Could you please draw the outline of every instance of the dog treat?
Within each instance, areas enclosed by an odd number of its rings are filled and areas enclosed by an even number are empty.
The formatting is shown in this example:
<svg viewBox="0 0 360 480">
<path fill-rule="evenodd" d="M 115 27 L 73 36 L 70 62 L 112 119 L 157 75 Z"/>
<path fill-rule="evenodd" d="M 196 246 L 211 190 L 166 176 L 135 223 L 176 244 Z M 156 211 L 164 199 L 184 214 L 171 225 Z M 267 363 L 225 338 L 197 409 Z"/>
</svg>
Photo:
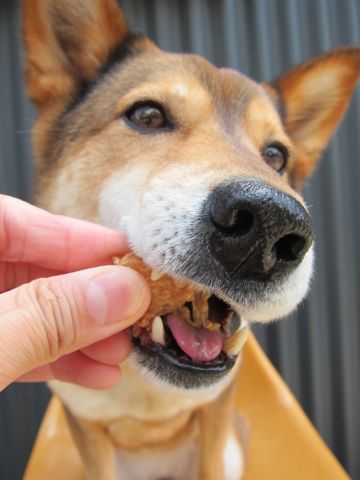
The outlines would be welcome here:
<svg viewBox="0 0 360 480">
<path fill-rule="evenodd" d="M 192 320 L 190 316 L 190 323 L 194 326 L 198 328 L 202 326 L 207 329 L 212 331 L 217 330 L 221 327 L 219 323 L 215 323 L 209 320 L 209 303 L 208 305 L 209 294 L 202 292 L 195 292 L 194 296 L 192 300 Z"/>
<path fill-rule="evenodd" d="M 151 295 L 151 302 L 149 308 L 141 319 L 133 325 L 133 335 L 138 336 L 142 329 L 150 330 L 154 318 L 178 311 L 184 317 L 188 323 L 198 328 L 202 326 L 210 330 L 219 330 L 220 324 L 209 321 L 208 316 L 208 299 L 211 294 L 196 291 L 194 287 L 183 280 L 172 277 L 157 270 L 152 270 L 138 257 L 134 253 L 130 253 L 121 258 L 117 257 L 113 257 L 113 263 L 131 268 L 140 273 L 145 279 L 150 287 Z"/>
</svg>

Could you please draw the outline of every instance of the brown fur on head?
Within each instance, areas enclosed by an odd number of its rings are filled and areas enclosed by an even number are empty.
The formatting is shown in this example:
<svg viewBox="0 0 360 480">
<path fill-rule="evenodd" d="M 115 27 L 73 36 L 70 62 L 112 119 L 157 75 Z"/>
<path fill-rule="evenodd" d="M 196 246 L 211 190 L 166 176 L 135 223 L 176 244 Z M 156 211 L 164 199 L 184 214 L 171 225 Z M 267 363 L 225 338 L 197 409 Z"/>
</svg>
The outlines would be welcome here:
<svg viewBox="0 0 360 480">
<path fill-rule="evenodd" d="M 26 53 L 26 75 L 29 95 L 40 110 L 34 137 L 40 175 L 38 201 L 52 211 L 84 218 L 125 230 L 134 251 L 150 265 L 187 278 L 219 292 L 240 308 L 239 313 L 250 320 L 264 321 L 287 314 L 304 297 L 311 271 L 311 251 L 288 278 L 239 288 L 236 292 L 228 279 L 215 284 L 209 272 L 201 272 L 200 252 L 196 252 L 196 244 L 205 238 L 197 232 L 204 216 L 204 205 L 219 185 L 238 179 L 261 182 L 306 208 L 299 190 L 314 168 L 321 153 L 344 113 L 360 72 L 360 47 L 339 48 L 290 70 L 271 83 L 259 84 L 231 69 L 218 69 L 200 57 L 191 55 L 176 55 L 163 52 L 146 39 L 132 35 L 115 0 L 24 0 L 23 31 Z M 169 128 L 143 131 L 134 125 L 130 116 L 139 103 L 156 104 L 160 108 Z M 282 175 L 272 167 L 264 152 L 269 145 L 278 145 L 288 156 L 286 168 Z"/>
<path fill-rule="evenodd" d="M 202 292 L 218 297 L 215 309 L 224 309 L 224 302 L 244 320 L 266 321 L 285 315 L 299 303 L 306 293 L 312 266 L 311 234 L 305 204 L 300 194 L 301 186 L 312 172 L 321 153 L 344 113 L 360 72 L 360 47 L 340 48 L 292 69 L 271 83 L 259 84 L 231 69 L 218 69 L 199 56 L 166 54 L 146 39 L 132 35 L 115 0 L 24 0 L 23 31 L 26 54 L 26 76 L 29 95 L 40 111 L 33 135 L 39 171 L 37 201 L 51 211 L 95 221 L 126 232 L 133 250 L 151 267 L 185 279 Z M 225 442 L 236 443 L 231 416 L 231 388 L 227 390 L 237 368 L 221 376 L 180 372 L 168 364 L 153 365 L 152 359 L 133 356 L 125 366 L 122 384 L 110 393 L 84 392 L 80 387 L 58 384 L 53 386 L 69 408 L 70 414 L 102 422 L 101 439 L 113 430 L 115 418 L 122 439 L 129 437 L 123 431 L 124 426 L 148 422 L 146 431 L 156 431 L 156 441 L 161 443 L 162 423 L 171 419 L 167 426 L 178 424 L 176 414 L 203 409 L 198 416 L 183 414 L 192 421 L 191 438 L 199 434 L 197 427 L 209 433 L 199 443 L 202 450 L 199 471 L 204 473 L 203 480 L 220 479 Z M 222 242 L 232 248 L 230 230 L 221 231 L 209 206 L 216 192 L 224 205 L 229 197 L 220 188 L 241 184 L 240 195 L 266 192 L 259 203 L 264 212 L 273 200 L 277 213 L 285 201 L 292 222 L 301 224 L 300 230 L 289 230 L 285 223 L 267 252 L 251 247 L 240 267 L 255 256 L 254 265 L 264 270 L 260 276 L 232 278 L 234 271 L 223 269 L 217 254 Z M 154 105 L 165 121 L 161 128 L 140 128 L 133 119 L 139 105 Z M 284 171 L 277 171 L 266 151 L 273 146 L 287 162 Z M 280 259 L 284 264 L 294 262 L 286 274 L 272 275 L 273 261 Z M 268 230 L 259 232 L 261 248 L 266 243 Z M 214 453 L 217 470 L 211 471 L 208 460 Z M 252 216 L 244 230 L 256 232 Z M 80 428 L 74 428 L 82 443 L 87 441 Z M 104 471 L 112 470 L 104 453 Z M 217 397 L 221 402 L 201 407 Z M 163 477 L 174 473 L 170 465 Z M 273 222 L 264 220 L 262 226 L 267 228 Z M 290 241 L 291 249 L 278 243 Z M 299 248 L 299 238 L 302 256 L 292 252 Z M 95 473 L 92 478 L 111 478 Z M 275 249 L 284 249 L 280 257 Z M 222 435 L 215 434 L 221 426 Z M 219 233 L 221 242 L 214 237 Z"/>
<path fill-rule="evenodd" d="M 29 95 L 37 105 L 40 113 L 34 136 L 40 176 L 38 202 L 54 211 L 103 223 L 115 228 L 125 229 L 136 253 L 147 258 L 152 267 L 163 267 L 173 273 L 180 273 L 164 260 L 167 253 L 158 248 L 164 238 L 155 239 L 154 234 L 165 222 L 155 216 L 151 232 L 146 226 L 150 213 L 144 212 L 142 226 L 123 223 L 135 216 L 140 200 L 131 184 L 136 183 L 139 195 L 150 195 L 155 209 L 162 210 L 163 206 L 150 193 L 156 188 L 162 189 L 166 198 L 174 190 L 185 200 L 195 188 L 199 203 L 215 187 L 229 178 L 255 178 L 295 198 L 300 204 L 305 205 L 299 193 L 304 182 L 313 171 L 320 154 L 343 115 L 358 77 L 360 49 L 356 47 L 340 48 L 292 69 L 271 83 L 259 84 L 233 70 L 216 68 L 199 56 L 166 54 L 155 47 L 149 40 L 132 36 L 114 0 L 67 1 L 62 2 L 30 0 L 24 4 L 24 35 L 27 61 L 26 68 Z M 126 115 L 138 101 L 151 101 L 161 105 L 172 124 L 171 132 L 144 134 L 129 126 Z M 284 175 L 279 175 L 263 158 L 264 147 L 279 143 L 288 153 L 287 167 Z M 176 184 L 178 175 L 188 186 L 188 191 Z M 143 237 L 153 237 L 152 245 L 143 246 Z M 120 205 L 129 202 L 134 211 L 130 212 Z M 269 309 L 276 316 L 285 312 Z M 302 297 L 305 289 L 295 296 Z M 196 188 L 192 183 L 197 177 Z"/>
<path fill-rule="evenodd" d="M 121 48 L 121 44 L 127 42 L 131 36 L 122 13 L 114 0 L 67 1 L 56 2 L 49 0 L 25 0 L 23 10 L 23 35 L 26 53 L 26 70 L 27 88 L 30 99 L 35 103 L 42 115 L 49 116 L 49 124 L 56 120 L 56 116 L 79 95 L 86 85 L 94 79 Z M 270 84 L 264 84 L 265 89 L 274 97 L 286 131 L 292 141 L 296 159 L 290 176 L 301 185 L 312 172 L 320 153 L 324 149 L 345 111 L 358 77 L 360 67 L 359 47 L 345 47 L 336 49 L 325 55 L 318 57 L 290 70 Z M 278 122 L 277 113 L 266 94 L 258 110 L 266 116 L 262 108 L 274 110 L 267 116 L 270 123 Z M 131 49 L 153 53 L 155 46 L 145 39 L 132 41 Z M 220 78 L 223 100 L 235 89 L 235 82 Z M 205 77 L 208 65 L 198 64 L 199 76 Z M 254 130 L 261 126 L 256 124 L 255 114 L 250 128 Z M 46 142 L 40 134 L 38 149 L 43 152 L 41 143 Z M 180 63 L 178 70 L 188 69 L 189 65 Z M 177 63 L 180 58 L 175 58 L 172 62 Z M 39 158 L 40 163 L 49 160 Z M 124 82 L 128 83 L 130 78 L 125 78 Z M 136 71 L 131 74 L 136 77 Z"/>
<path fill-rule="evenodd" d="M 321 153 L 329 141 L 345 112 L 358 79 L 360 70 L 360 47 L 356 46 L 336 48 L 324 55 L 311 60 L 291 69 L 272 83 L 278 94 L 279 101 L 283 104 L 286 129 L 295 146 L 297 158 L 294 179 L 297 186 L 301 187 L 307 178 L 312 174 Z"/>
<path fill-rule="evenodd" d="M 23 36 L 27 53 L 26 73 L 29 97 L 36 105 L 40 109 L 47 107 L 49 103 L 69 100 L 75 92 L 87 81 L 94 77 L 115 48 L 125 39 L 128 32 L 125 20 L 114 1 L 96 0 L 89 2 L 67 0 L 62 2 L 29 0 L 24 2 L 23 13 Z"/>
</svg>

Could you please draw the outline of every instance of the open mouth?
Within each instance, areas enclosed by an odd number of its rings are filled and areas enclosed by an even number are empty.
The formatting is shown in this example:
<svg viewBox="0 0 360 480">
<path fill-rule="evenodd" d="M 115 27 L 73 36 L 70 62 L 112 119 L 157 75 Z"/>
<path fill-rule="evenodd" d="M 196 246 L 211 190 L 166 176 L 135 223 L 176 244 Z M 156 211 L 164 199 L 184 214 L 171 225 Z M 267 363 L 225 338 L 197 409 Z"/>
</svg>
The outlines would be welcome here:
<svg viewBox="0 0 360 480">
<path fill-rule="evenodd" d="M 181 307 L 175 311 L 167 314 L 155 317 L 152 322 L 151 329 L 141 329 L 133 339 L 134 346 L 145 352 L 151 353 L 156 355 L 176 369 L 194 373 L 204 373 L 218 375 L 224 374 L 233 367 L 237 357 L 240 352 L 247 337 L 248 329 L 247 323 L 241 320 L 229 305 L 214 295 L 203 297 L 201 302 L 187 302 Z M 207 314 L 205 318 L 201 315 L 205 310 Z"/>
<path fill-rule="evenodd" d="M 187 389 L 211 385 L 233 368 L 237 358 L 247 338 L 249 327 L 247 322 L 239 317 L 230 305 L 212 293 L 184 279 L 178 278 L 157 270 L 153 270 L 134 254 L 130 253 L 121 258 L 114 258 L 114 263 L 135 269 L 147 280 L 151 293 L 151 303 L 145 314 L 131 328 L 134 358 L 137 363 L 160 378 L 171 384 Z"/>
</svg>

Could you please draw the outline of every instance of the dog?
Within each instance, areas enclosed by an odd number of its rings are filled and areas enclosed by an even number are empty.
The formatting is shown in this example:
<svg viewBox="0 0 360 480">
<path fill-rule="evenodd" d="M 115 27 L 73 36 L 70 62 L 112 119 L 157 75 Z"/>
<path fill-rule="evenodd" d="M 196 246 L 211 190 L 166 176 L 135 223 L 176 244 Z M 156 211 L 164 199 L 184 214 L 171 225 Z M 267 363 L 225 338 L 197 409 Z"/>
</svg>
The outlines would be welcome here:
<svg viewBox="0 0 360 480">
<path fill-rule="evenodd" d="M 229 338 L 234 338 L 230 355 L 222 350 L 224 332 L 216 335 L 216 356 L 204 331 L 187 325 L 179 313 L 171 312 L 157 320 L 157 342 L 150 333 L 145 344 L 137 338 L 130 358 L 124 364 L 121 384 L 110 390 L 98 391 L 56 381 L 50 386 L 64 404 L 73 436 L 83 459 L 87 479 L 93 480 L 156 480 L 163 479 L 240 480 L 244 463 L 243 447 L 234 415 L 234 386 L 241 359 L 241 347 L 250 324 L 281 318 L 293 310 L 306 295 L 313 266 L 313 234 L 308 209 L 300 193 L 302 186 L 314 170 L 321 153 L 344 114 L 360 73 L 360 47 L 339 48 L 289 70 L 271 83 L 258 83 L 234 70 L 215 67 L 200 56 L 164 53 L 146 38 L 132 34 L 115 0 L 25 0 L 23 6 L 23 31 L 27 92 L 40 112 L 33 131 L 38 173 L 36 203 L 52 212 L 88 220 L 125 232 L 133 251 L 152 269 L 190 283 L 200 292 L 209 293 L 209 317 L 223 329 L 226 318 Z M 199 337 L 205 351 L 187 343 L 192 334 Z M 177 327 L 169 321 L 177 316 Z"/>
</svg>

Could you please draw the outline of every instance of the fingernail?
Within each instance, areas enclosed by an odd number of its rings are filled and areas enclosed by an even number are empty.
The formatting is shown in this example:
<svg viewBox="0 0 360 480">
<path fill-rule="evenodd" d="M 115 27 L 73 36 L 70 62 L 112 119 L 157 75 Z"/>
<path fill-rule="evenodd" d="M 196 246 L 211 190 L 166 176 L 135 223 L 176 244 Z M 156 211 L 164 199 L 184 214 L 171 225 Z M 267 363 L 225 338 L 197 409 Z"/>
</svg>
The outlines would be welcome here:
<svg viewBox="0 0 360 480">
<path fill-rule="evenodd" d="M 87 283 L 86 294 L 89 312 L 96 322 L 101 325 L 116 323 L 135 315 L 141 310 L 144 305 L 146 297 L 146 289 L 144 280 L 134 271 L 125 267 L 113 267 L 110 271 L 98 274 Z"/>
</svg>

